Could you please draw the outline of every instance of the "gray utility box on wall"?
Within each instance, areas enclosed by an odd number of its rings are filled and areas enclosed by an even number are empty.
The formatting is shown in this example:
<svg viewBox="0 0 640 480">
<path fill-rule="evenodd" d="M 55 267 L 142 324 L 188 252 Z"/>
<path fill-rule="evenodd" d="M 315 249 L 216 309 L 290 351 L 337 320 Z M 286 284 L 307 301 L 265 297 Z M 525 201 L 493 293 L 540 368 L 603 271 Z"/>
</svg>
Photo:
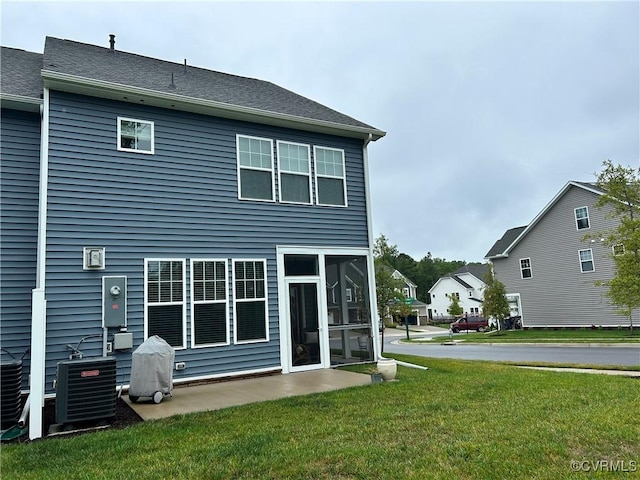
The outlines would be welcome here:
<svg viewBox="0 0 640 480">
<path fill-rule="evenodd" d="M 127 276 L 102 276 L 103 284 L 102 294 L 103 298 L 103 327 L 126 327 L 127 320 L 126 319 L 126 286 Z"/>
</svg>

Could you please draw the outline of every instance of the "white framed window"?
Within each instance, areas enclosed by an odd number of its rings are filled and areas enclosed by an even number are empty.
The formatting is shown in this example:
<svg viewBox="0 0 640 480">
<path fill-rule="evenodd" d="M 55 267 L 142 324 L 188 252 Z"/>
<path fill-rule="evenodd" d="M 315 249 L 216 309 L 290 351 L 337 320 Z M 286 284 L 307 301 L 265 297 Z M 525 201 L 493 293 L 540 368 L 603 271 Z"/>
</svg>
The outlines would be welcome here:
<svg viewBox="0 0 640 480">
<path fill-rule="evenodd" d="M 278 168 L 279 182 L 279 196 L 280 202 L 289 203 L 312 204 L 311 189 L 310 147 L 307 145 L 281 141 L 277 141 Z"/>
<path fill-rule="evenodd" d="M 595 269 L 593 257 L 592 249 L 578 250 L 581 272 L 585 273 L 594 271 Z"/>
<path fill-rule="evenodd" d="M 266 260 L 237 260 L 233 259 L 234 325 L 234 343 L 247 343 L 269 341 L 268 322 L 268 314 L 266 272 Z"/>
<path fill-rule="evenodd" d="M 625 251 L 625 248 L 623 244 L 617 244 L 612 246 L 613 255 L 615 256 L 624 255 Z"/>
<path fill-rule="evenodd" d="M 588 208 L 587 205 L 583 207 L 579 207 L 574 210 L 575 214 L 576 226 L 578 230 L 581 230 L 590 228 Z"/>
<path fill-rule="evenodd" d="M 316 202 L 318 205 L 347 207 L 347 202 L 346 175 L 344 157 L 344 150 L 325 147 L 314 146 L 315 183 L 316 197 Z"/>
<path fill-rule="evenodd" d="M 274 173 L 273 150 L 273 141 L 270 139 L 237 135 L 238 186 L 239 188 L 239 199 L 248 200 L 252 200 L 275 201 Z"/>
<path fill-rule="evenodd" d="M 351 288 L 347 288 L 346 291 L 346 298 L 349 303 L 353 302 L 353 297 L 352 290 Z"/>
<path fill-rule="evenodd" d="M 145 333 L 145 339 L 157 334 L 173 347 L 177 349 L 186 348 L 186 305 L 185 259 L 145 259 L 144 273 L 145 277 L 144 289 L 145 299 L 144 327 Z"/>
<path fill-rule="evenodd" d="M 532 278 L 532 271 L 531 262 L 530 258 L 522 258 L 524 259 L 520 259 L 520 263 L 521 277 L 523 279 Z"/>
<path fill-rule="evenodd" d="M 123 151 L 150 154 L 154 154 L 154 122 L 122 117 L 118 117 L 117 122 L 118 150 Z"/>
<path fill-rule="evenodd" d="M 228 264 L 226 259 L 191 259 L 191 343 L 194 348 L 206 346 L 223 345 L 229 345 L 228 286 Z"/>
</svg>

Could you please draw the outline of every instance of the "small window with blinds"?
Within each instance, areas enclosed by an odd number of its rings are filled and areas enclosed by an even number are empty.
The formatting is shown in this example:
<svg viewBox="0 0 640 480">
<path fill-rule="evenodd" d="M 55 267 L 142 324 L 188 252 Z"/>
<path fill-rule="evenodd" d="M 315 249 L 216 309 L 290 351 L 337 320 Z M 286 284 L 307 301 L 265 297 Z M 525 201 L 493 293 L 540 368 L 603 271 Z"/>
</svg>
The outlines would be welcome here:
<svg viewBox="0 0 640 480">
<path fill-rule="evenodd" d="M 228 311 L 227 261 L 215 259 L 191 259 L 191 294 L 192 298 L 191 319 L 192 332 L 191 340 L 193 348 L 229 344 Z"/>
<path fill-rule="evenodd" d="M 234 318 L 234 343 L 246 343 L 268 341 L 268 315 L 266 273 L 266 260 L 233 260 Z"/>
<path fill-rule="evenodd" d="M 145 264 L 145 338 L 157 335 L 163 339 L 173 347 L 179 349 L 186 348 L 185 295 L 185 282 L 184 278 L 185 264 L 185 259 L 146 259 Z"/>
</svg>

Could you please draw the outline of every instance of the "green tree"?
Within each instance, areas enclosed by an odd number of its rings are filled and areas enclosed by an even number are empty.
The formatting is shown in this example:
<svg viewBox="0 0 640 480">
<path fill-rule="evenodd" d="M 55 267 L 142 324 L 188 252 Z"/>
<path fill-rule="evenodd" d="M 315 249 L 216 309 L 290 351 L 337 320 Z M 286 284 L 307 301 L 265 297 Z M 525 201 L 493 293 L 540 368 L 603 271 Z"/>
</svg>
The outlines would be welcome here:
<svg viewBox="0 0 640 480">
<path fill-rule="evenodd" d="M 633 312 L 640 307 L 640 170 L 613 164 L 610 160 L 603 161 L 603 170 L 597 174 L 597 186 L 605 193 L 599 197 L 597 204 L 598 208 L 609 208 L 606 217 L 618 219 L 618 227 L 598 233 L 598 237 L 603 239 L 603 244 L 612 247 L 612 256 L 615 266 L 615 272 L 612 279 L 600 283 L 607 287 L 607 295 L 618 312 L 629 318 L 630 328 L 633 332 Z M 586 235 L 585 239 L 593 237 L 593 235 Z"/>
<path fill-rule="evenodd" d="M 483 307 L 482 305 L 483 316 L 487 318 L 495 318 L 498 322 L 499 329 L 502 321 L 510 316 L 510 309 L 506 293 L 505 285 L 496 278 L 492 267 L 490 264 L 484 279 L 486 286 L 483 291 Z"/>
<path fill-rule="evenodd" d="M 399 254 L 397 245 L 390 245 L 386 235 L 382 234 L 376 238 L 374 242 L 373 253 L 374 257 L 395 268 L 395 261 Z"/>
<path fill-rule="evenodd" d="M 378 314 L 381 321 L 383 321 L 390 309 L 398 302 L 404 302 L 404 297 L 402 290 L 404 283 L 400 280 L 393 277 L 394 268 L 385 263 L 383 259 L 375 257 L 376 295 Z"/>
<path fill-rule="evenodd" d="M 459 299 L 457 295 L 452 294 L 446 296 L 452 301 L 447 309 L 447 312 L 452 316 L 457 317 L 463 314 L 463 309 L 459 302 Z"/>
</svg>

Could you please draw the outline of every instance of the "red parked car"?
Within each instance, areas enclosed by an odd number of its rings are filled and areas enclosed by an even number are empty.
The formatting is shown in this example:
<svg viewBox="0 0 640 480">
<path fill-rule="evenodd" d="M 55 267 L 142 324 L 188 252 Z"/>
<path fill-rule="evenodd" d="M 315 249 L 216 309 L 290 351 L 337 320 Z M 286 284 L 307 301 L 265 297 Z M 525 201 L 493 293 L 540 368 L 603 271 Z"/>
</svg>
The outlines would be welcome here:
<svg viewBox="0 0 640 480">
<path fill-rule="evenodd" d="M 472 316 L 470 317 L 463 317 L 457 320 L 450 325 L 450 328 L 453 333 L 457 333 L 464 330 L 474 330 L 478 332 L 482 332 L 488 328 L 488 322 L 486 318 L 477 316 Z"/>
</svg>

